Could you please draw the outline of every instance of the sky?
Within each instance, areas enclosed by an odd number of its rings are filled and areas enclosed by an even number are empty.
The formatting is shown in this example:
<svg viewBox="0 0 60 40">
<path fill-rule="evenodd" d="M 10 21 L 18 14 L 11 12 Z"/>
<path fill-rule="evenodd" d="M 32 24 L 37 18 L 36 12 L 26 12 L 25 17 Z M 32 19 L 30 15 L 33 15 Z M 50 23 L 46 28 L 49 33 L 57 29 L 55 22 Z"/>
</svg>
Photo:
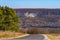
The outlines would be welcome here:
<svg viewBox="0 0 60 40">
<path fill-rule="evenodd" d="M 60 8 L 60 0 L 0 0 L 0 5 L 3 6 L 8 6 L 12 8 Z"/>
</svg>

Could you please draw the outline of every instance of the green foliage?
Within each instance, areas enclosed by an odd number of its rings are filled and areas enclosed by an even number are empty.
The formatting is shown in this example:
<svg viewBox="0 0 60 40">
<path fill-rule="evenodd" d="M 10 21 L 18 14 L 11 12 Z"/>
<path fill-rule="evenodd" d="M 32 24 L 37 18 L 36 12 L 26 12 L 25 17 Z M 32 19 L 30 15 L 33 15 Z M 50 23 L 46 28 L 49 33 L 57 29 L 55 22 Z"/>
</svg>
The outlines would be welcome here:
<svg viewBox="0 0 60 40">
<path fill-rule="evenodd" d="M 18 25 L 18 21 L 19 21 L 17 16 L 16 15 L 15 11 L 13 9 L 6 6 L 5 7 L 1 6 L 0 7 L 0 30 L 16 30 L 16 32 L 19 28 Z"/>
</svg>

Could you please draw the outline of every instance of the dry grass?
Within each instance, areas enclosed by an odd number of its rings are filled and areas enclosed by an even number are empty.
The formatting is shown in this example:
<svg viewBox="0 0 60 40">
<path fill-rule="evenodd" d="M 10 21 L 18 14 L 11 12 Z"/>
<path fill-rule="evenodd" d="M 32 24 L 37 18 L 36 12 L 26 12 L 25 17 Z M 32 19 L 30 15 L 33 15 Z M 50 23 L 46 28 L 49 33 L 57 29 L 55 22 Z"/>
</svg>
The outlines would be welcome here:
<svg viewBox="0 0 60 40">
<path fill-rule="evenodd" d="M 6 38 L 15 37 L 25 34 L 23 33 L 18 32 L 6 31 L 0 31 L 0 38 Z"/>
<path fill-rule="evenodd" d="M 59 39 L 55 37 L 57 36 L 60 36 L 60 34 L 45 34 L 52 40 L 57 40 Z"/>
</svg>

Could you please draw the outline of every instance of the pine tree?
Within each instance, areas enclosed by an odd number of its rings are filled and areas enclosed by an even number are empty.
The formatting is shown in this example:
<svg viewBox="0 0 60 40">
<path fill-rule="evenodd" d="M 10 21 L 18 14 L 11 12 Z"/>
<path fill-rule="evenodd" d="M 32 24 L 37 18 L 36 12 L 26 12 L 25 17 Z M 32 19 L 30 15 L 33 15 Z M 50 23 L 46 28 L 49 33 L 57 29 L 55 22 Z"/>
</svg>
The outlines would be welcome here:
<svg viewBox="0 0 60 40">
<path fill-rule="evenodd" d="M 13 9 L 6 6 L 5 7 L 1 6 L 0 7 L 0 30 L 18 30 L 19 29 L 18 24 L 18 17 L 16 15 L 15 11 Z"/>
</svg>

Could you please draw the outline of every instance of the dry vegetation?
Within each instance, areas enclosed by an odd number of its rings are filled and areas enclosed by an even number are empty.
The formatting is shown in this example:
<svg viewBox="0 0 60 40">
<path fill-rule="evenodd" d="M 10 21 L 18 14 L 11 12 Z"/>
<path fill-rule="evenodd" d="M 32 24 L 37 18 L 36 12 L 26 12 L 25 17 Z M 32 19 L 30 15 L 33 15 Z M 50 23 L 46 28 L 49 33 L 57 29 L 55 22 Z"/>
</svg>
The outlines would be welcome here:
<svg viewBox="0 0 60 40">
<path fill-rule="evenodd" d="M 23 35 L 24 33 L 17 32 L 7 31 L 0 31 L 0 38 L 6 38 L 15 37 Z"/>
<path fill-rule="evenodd" d="M 52 40 L 60 40 L 60 34 L 45 34 Z"/>
<path fill-rule="evenodd" d="M 33 27 L 31 28 L 25 28 L 27 29 L 26 32 L 32 34 L 53 34 L 51 33 L 56 34 L 60 34 L 60 30 L 59 32 L 60 28 L 37 28 Z"/>
<path fill-rule="evenodd" d="M 50 38 L 54 39 L 55 37 L 53 36 L 58 36 L 58 33 L 60 37 L 60 30 L 59 32 L 60 28 L 36 28 L 32 27 L 34 28 L 19 28 L 21 29 L 17 32 L 7 31 L 0 31 L 0 38 L 4 38 L 2 37 L 6 38 L 11 37 L 15 37 L 25 34 L 29 33 L 27 34 L 45 34 Z"/>
<path fill-rule="evenodd" d="M 46 34 L 50 40 L 57 40 L 57 38 L 51 34 Z"/>
<path fill-rule="evenodd" d="M 32 34 L 46 34 L 48 37 L 49 38 L 52 40 L 60 40 L 60 28 L 36 28 L 32 27 L 34 28 L 29 28 L 27 29 L 27 33 Z M 59 38 L 58 39 L 58 37 L 59 37 Z"/>
</svg>

